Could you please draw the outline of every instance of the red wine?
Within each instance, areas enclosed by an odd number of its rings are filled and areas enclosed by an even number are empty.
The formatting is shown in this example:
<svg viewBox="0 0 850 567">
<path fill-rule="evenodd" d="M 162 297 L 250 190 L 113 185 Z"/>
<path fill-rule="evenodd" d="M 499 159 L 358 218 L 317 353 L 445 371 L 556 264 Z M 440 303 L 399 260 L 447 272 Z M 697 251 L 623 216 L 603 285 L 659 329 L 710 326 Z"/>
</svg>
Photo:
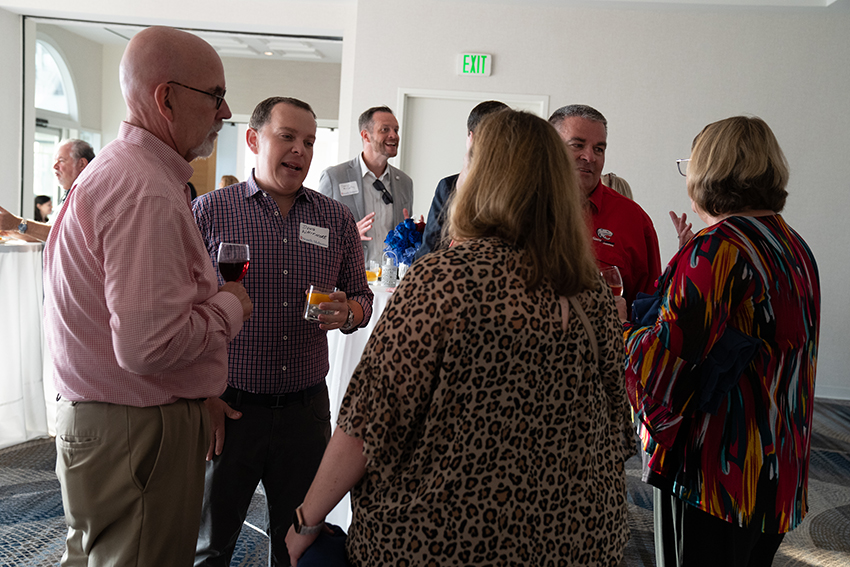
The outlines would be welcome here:
<svg viewBox="0 0 850 567">
<path fill-rule="evenodd" d="M 240 281 L 245 275 L 249 266 L 250 261 L 246 260 L 243 262 L 219 262 L 218 265 L 223 278 L 227 282 L 233 281 L 236 282 Z"/>
<path fill-rule="evenodd" d="M 613 295 L 616 296 L 622 296 L 623 294 L 623 286 L 611 285 L 611 290 Z"/>
</svg>

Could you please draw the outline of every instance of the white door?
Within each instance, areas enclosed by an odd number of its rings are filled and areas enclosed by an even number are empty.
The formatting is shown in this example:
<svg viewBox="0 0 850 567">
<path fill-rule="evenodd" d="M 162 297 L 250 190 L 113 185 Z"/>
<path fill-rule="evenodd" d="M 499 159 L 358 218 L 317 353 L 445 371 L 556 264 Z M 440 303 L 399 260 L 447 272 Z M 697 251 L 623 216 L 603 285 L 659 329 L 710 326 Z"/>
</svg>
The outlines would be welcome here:
<svg viewBox="0 0 850 567">
<path fill-rule="evenodd" d="M 466 123 L 469 112 L 479 103 L 488 100 L 499 100 L 514 109 L 532 112 L 544 118 L 548 118 L 549 97 L 545 95 L 526 95 L 454 91 L 408 90 L 400 89 L 399 94 L 399 119 L 401 131 L 401 147 L 398 167 L 410 175 L 414 183 L 413 215 L 417 218 L 421 215 L 427 216 L 437 183 L 442 178 L 459 172 L 462 166 L 467 134 Z"/>
</svg>

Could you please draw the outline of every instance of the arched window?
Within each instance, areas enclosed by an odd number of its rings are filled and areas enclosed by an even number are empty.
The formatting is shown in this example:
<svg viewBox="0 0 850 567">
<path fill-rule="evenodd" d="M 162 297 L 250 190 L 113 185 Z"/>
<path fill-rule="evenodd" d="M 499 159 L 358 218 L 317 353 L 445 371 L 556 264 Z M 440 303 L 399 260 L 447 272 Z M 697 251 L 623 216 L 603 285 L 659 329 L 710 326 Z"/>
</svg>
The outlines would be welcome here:
<svg viewBox="0 0 850 567">
<path fill-rule="evenodd" d="M 62 189 L 57 183 L 53 168 L 55 152 L 61 140 L 67 138 L 85 138 L 87 133 L 80 130 L 79 117 L 74 83 L 68 65 L 53 39 L 45 34 L 39 34 L 35 42 L 35 91 L 34 96 L 36 123 L 34 135 L 33 155 L 32 196 L 43 195 L 50 196 L 55 208 L 61 203 L 64 196 Z M 30 202 L 31 196 L 24 201 Z"/>
<path fill-rule="evenodd" d="M 72 120 L 77 120 L 77 109 L 75 92 L 70 73 L 66 64 L 58 50 L 48 42 L 38 38 L 36 42 L 35 65 L 35 108 L 53 112 L 66 116 Z"/>
</svg>

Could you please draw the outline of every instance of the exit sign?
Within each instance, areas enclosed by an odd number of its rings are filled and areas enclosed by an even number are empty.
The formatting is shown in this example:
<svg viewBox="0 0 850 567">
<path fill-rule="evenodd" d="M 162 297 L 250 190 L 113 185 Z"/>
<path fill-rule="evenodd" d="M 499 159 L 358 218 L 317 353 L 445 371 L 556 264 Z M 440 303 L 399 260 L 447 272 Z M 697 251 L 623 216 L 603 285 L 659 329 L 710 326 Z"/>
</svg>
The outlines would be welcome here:
<svg viewBox="0 0 850 567">
<path fill-rule="evenodd" d="M 457 74 L 469 76 L 490 76 L 491 70 L 492 56 L 488 54 L 475 54 L 470 53 L 458 55 Z"/>
</svg>

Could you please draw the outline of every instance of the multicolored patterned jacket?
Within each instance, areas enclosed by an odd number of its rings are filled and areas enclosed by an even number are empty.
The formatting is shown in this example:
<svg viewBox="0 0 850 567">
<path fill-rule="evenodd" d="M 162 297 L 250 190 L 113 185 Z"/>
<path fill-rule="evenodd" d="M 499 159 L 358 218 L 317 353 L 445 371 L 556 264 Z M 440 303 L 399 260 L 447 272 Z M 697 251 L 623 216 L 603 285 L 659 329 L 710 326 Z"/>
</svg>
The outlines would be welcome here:
<svg viewBox="0 0 850 567">
<path fill-rule="evenodd" d="M 662 279 L 660 314 L 652 327 L 626 324 L 627 388 L 636 415 L 640 420 L 644 449 L 649 453 L 650 483 L 672 491 L 675 496 L 716 517 L 743 527 L 757 525 L 766 533 L 785 533 L 800 524 L 806 512 L 808 470 L 820 313 L 820 285 L 816 264 L 809 246 L 777 215 L 761 217 L 732 216 L 700 232 L 673 257 Z M 693 369 L 703 362 L 728 327 L 760 340 L 759 350 L 713 415 L 698 409 L 699 381 Z"/>
</svg>

